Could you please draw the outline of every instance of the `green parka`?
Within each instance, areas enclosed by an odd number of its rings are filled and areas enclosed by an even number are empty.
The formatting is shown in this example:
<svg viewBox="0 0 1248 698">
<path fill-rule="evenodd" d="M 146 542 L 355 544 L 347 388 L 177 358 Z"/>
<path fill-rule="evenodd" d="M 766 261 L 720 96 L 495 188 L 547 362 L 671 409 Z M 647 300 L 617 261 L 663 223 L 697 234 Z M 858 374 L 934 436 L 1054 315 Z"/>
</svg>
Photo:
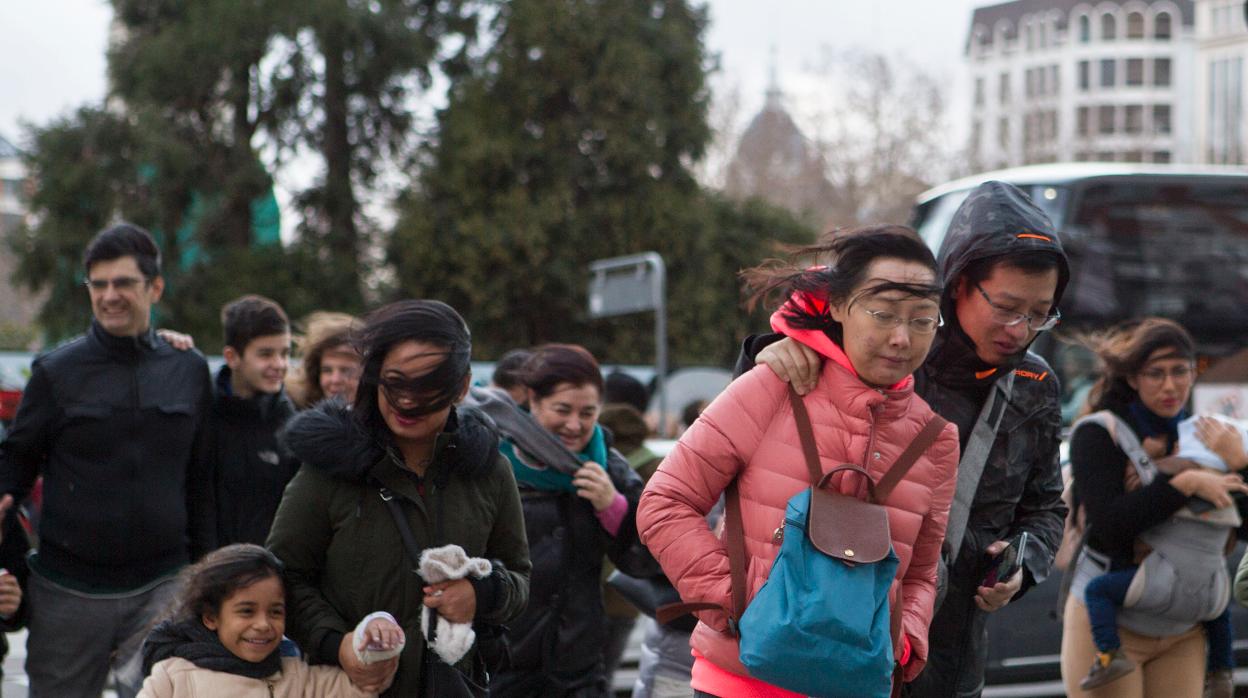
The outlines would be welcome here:
<svg viewBox="0 0 1248 698">
<path fill-rule="evenodd" d="M 424 646 L 420 631 L 423 587 L 380 490 L 384 486 L 400 500 L 418 545 L 423 549 L 455 542 L 471 556 L 492 560 L 492 575 L 475 583 L 478 626 L 500 625 L 516 617 L 527 604 L 530 563 L 520 500 L 511 467 L 497 451 L 497 438 L 486 417 L 468 408 L 453 411 L 435 449 L 435 459 L 421 484 L 402 466 L 394 451 L 381 448 L 341 403 L 326 402 L 293 418 L 284 437 L 287 446 L 304 464 L 286 489 L 267 543 L 285 565 L 289 586 L 287 634 L 303 647 L 311 663 L 338 664 L 337 651 L 342 638 L 369 612 L 389 611 L 408 635 L 395 680 L 385 696 L 420 696 Z M 471 668 L 474 655 L 471 651 L 460 667 Z"/>
</svg>

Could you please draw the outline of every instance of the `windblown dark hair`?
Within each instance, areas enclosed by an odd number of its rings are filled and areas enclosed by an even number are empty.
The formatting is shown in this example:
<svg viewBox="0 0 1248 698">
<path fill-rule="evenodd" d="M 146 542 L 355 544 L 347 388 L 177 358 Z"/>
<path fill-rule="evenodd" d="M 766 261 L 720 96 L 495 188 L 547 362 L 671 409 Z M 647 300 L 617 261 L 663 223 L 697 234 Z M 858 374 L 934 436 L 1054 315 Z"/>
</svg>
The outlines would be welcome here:
<svg viewBox="0 0 1248 698">
<path fill-rule="evenodd" d="M 1101 365 L 1101 375 L 1091 390 L 1087 400 L 1091 412 L 1106 409 L 1121 410 L 1138 398 L 1138 392 L 1128 384 L 1128 379 L 1138 374 L 1157 350 L 1166 349 L 1172 350 L 1164 358 L 1178 358 L 1194 362 L 1196 357 L 1195 342 L 1187 330 L 1174 321 L 1157 317 L 1126 321 L 1106 331 L 1080 337 L 1077 341 L 1092 350 L 1097 356 Z"/>
<path fill-rule="evenodd" d="M 790 260 L 770 260 L 741 274 L 750 293 L 748 305 L 751 310 L 761 301 L 773 305 L 773 295 L 780 305 L 796 293 L 833 306 L 847 301 L 854 290 L 869 280 L 866 275 L 870 264 L 878 258 L 891 258 L 919 263 L 931 270 L 937 279 L 931 284 L 881 282 L 866 291 L 872 295 L 889 291 L 901 291 L 912 296 L 938 299 L 943 289 L 936 260 L 932 252 L 913 229 L 902 225 L 881 224 L 845 229 L 836 229 L 824 234 L 818 244 L 794 249 Z M 822 330 L 838 342 L 843 341 L 841 325 L 826 312 L 826 307 L 817 304 L 791 304 L 785 314 L 786 320 L 795 328 Z M 821 262 L 818 266 L 799 266 L 801 260 Z"/>
<path fill-rule="evenodd" d="M 532 356 L 532 352 L 526 349 L 512 349 L 503 354 L 495 365 L 491 379 L 492 384 L 507 390 L 522 384 L 523 370 L 524 366 Z"/>
<path fill-rule="evenodd" d="M 557 386 L 563 383 L 570 383 L 575 386 L 591 385 L 597 389 L 600 397 L 604 395 L 604 380 L 598 363 L 591 353 L 582 346 L 571 344 L 547 344 L 537 348 L 523 369 L 523 382 L 539 399 L 547 397 L 552 394 Z"/>
<path fill-rule="evenodd" d="M 270 551 L 263 547 L 253 544 L 232 544 L 209 553 L 198 562 L 186 568 L 181 574 L 180 593 L 163 620 L 184 621 L 198 621 L 206 614 L 215 616 L 220 613 L 222 603 L 238 590 L 268 578 L 276 577 L 281 581 L 284 594 L 289 600 L 290 592 L 283 573 L 284 568 L 280 560 Z"/>
<path fill-rule="evenodd" d="M 161 274 L 161 252 L 149 232 L 142 228 L 132 224 L 123 222 L 103 230 L 96 234 L 85 249 L 83 257 L 83 268 L 87 274 L 96 262 L 116 260 L 126 256 L 133 256 L 140 271 L 148 282 Z"/>
<path fill-rule="evenodd" d="M 423 342 L 447 351 L 444 360 L 435 371 L 460 383 L 470 374 L 471 335 L 465 320 L 450 306 L 437 300 L 405 300 L 388 304 L 365 316 L 363 327 L 352 338 L 352 344 L 363 359 L 362 373 L 354 404 L 353 416 L 373 435 L 385 434 L 386 428 L 379 409 L 377 388 L 381 383 L 381 368 L 387 354 L 399 344 L 409 341 Z"/>
</svg>

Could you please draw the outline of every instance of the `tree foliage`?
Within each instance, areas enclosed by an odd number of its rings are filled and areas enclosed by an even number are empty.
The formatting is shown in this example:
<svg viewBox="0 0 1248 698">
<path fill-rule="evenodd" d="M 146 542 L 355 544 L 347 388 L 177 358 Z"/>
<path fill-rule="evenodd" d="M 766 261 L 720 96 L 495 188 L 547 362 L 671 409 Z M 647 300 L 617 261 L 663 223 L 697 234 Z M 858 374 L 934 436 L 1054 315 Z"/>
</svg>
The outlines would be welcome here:
<svg viewBox="0 0 1248 698">
<path fill-rule="evenodd" d="M 773 239 L 801 240 L 809 234 L 790 218 L 755 204 L 743 208 L 703 193 L 689 170 L 708 144 L 706 75 L 709 63 L 701 44 L 707 15 L 682 0 L 603 2 L 555 0 L 515 0 L 500 9 L 492 28 L 498 40 L 450 88 L 447 107 L 439 113 L 435 140 L 427 147 L 419 181 L 405 200 L 388 250 L 404 294 L 442 298 L 466 313 L 481 356 L 496 356 L 508 348 L 550 341 L 579 341 L 611 361 L 650 361 L 654 357 L 650 315 L 590 321 L 585 310 L 588 263 L 597 259 L 650 250 L 659 252 L 668 264 L 671 352 L 677 362 L 728 361 L 742 333 L 736 270 L 758 262 Z"/>
<path fill-rule="evenodd" d="M 489 0 L 374 0 L 370 2 L 266 0 L 112 0 L 119 29 L 108 55 L 110 94 L 105 106 L 89 106 L 28 132 L 29 167 L 37 186 L 31 204 L 34 223 L 8 240 L 19 259 L 16 279 L 35 290 L 50 290 L 39 319 L 50 340 L 79 333 L 90 317 L 78 284 L 80 251 L 95 232 L 121 218 L 151 229 L 162 245 L 169 290 L 159 308 L 163 324 L 195 333 L 203 345 L 214 349 L 220 334 L 217 317 L 221 303 L 242 292 L 268 292 L 294 315 L 319 306 L 358 312 L 364 308 L 361 260 L 371 242 L 360 232 L 373 230 L 361 212 L 359 188 L 369 186 L 386 163 L 407 154 L 416 96 L 431 84 L 433 64 L 443 62 L 453 75 L 476 37 L 477 13 Z M 300 240 L 288 249 L 260 244 L 256 232 L 276 211 L 269 168 L 296 151 L 319 153 L 326 167 L 323 179 L 296 197 L 302 217 Z M 261 160 L 262 145 L 270 155 L 268 167 Z"/>
</svg>

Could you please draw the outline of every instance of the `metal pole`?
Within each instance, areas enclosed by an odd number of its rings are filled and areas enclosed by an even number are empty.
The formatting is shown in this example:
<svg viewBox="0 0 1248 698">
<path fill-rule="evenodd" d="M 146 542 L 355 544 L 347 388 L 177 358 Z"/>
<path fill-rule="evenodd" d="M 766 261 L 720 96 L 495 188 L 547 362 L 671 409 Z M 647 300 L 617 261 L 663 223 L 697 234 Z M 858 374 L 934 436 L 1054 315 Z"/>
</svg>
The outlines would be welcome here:
<svg viewBox="0 0 1248 698">
<path fill-rule="evenodd" d="M 651 261 L 655 269 L 656 301 L 655 316 L 656 355 L 656 387 L 659 397 L 659 436 L 669 436 L 666 419 L 667 415 L 666 377 L 667 369 L 667 336 L 665 263 L 659 254 L 651 254 Z"/>
</svg>

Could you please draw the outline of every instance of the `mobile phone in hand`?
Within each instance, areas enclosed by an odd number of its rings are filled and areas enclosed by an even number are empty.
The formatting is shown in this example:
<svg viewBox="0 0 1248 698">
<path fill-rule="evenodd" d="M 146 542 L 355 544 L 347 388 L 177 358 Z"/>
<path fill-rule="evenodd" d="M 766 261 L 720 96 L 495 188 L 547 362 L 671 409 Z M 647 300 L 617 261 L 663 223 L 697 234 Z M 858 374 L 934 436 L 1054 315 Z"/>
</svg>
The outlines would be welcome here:
<svg viewBox="0 0 1248 698">
<path fill-rule="evenodd" d="M 1029 533 L 1022 532 L 1009 541 L 1005 549 L 993 559 L 987 573 L 980 586 L 991 587 L 998 583 L 1005 582 L 1011 579 L 1022 567 L 1030 537 Z"/>
</svg>

